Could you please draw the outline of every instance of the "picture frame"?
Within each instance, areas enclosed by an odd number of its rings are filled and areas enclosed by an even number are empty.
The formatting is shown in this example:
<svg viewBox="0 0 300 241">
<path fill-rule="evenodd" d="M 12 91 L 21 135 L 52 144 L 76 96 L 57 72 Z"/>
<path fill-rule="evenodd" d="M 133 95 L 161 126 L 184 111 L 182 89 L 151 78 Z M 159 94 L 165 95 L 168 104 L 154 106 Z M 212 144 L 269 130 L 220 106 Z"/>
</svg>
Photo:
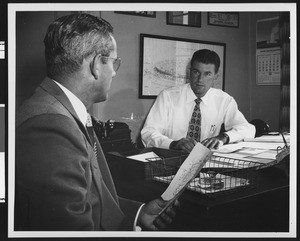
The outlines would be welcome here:
<svg viewBox="0 0 300 241">
<path fill-rule="evenodd" d="M 190 61 L 194 52 L 200 49 L 209 49 L 215 51 L 219 56 L 221 61 L 218 76 L 214 83 L 214 87 L 220 89 L 224 89 L 225 65 L 226 44 L 222 43 L 181 38 L 164 36 L 153 35 L 141 33 L 140 36 L 140 66 L 139 97 L 141 99 L 155 99 L 157 96 L 163 89 L 187 83 L 189 82 L 190 68 Z"/>
<path fill-rule="evenodd" d="M 182 11 L 174 11 L 172 12 L 166 12 L 166 21 L 167 25 L 175 25 L 193 27 L 201 27 L 201 12 Z"/>
<path fill-rule="evenodd" d="M 237 12 L 208 12 L 207 15 L 207 24 L 210 25 L 218 26 L 227 27 L 239 28 L 239 13 Z"/>
<path fill-rule="evenodd" d="M 156 11 L 114 11 L 114 13 L 128 15 L 132 15 L 146 17 L 156 18 Z"/>
</svg>

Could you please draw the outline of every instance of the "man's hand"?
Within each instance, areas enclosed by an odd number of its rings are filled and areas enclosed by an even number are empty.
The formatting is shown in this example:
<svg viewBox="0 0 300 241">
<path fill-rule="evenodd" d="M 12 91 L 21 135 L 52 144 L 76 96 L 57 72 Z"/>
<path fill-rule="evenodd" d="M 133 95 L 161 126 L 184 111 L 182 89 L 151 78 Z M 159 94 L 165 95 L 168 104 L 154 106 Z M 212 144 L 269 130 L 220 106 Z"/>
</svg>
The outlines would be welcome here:
<svg viewBox="0 0 300 241">
<path fill-rule="evenodd" d="M 179 201 L 177 200 L 167 208 L 164 212 L 159 215 L 159 214 L 167 204 L 168 202 L 163 200 L 161 197 L 150 202 L 143 206 L 141 210 L 138 218 L 137 225 L 141 227 L 143 231 L 144 230 L 154 231 L 163 230 L 167 227 L 167 225 L 171 223 L 176 214 L 176 209 L 180 208 L 179 207 Z"/>
<path fill-rule="evenodd" d="M 214 137 L 208 138 L 202 141 L 201 144 L 202 144 L 208 148 L 211 149 L 217 149 L 223 145 L 228 143 L 229 142 L 229 138 L 226 134 L 225 136 L 223 133 L 219 135 Z"/>
<path fill-rule="evenodd" d="M 191 152 L 194 147 L 197 143 L 194 139 L 190 138 L 183 138 L 177 141 L 174 141 L 171 143 L 169 148 L 175 150 L 182 150 L 188 152 L 188 153 Z"/>
</svg>

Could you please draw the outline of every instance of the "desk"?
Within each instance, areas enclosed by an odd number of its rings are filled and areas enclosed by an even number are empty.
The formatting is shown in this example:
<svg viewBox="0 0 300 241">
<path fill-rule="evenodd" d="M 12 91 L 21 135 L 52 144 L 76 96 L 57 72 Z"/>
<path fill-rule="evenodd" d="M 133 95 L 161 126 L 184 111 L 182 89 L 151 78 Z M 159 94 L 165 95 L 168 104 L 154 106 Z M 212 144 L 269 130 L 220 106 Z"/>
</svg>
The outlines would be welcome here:
<svg viewBox="0 0 300 241">
<path fill-rule="evenodd" d="M 172 224 L 169 228 L 170 231 L 206 231 L 253 232 L 289 232 L 289 177 L 288 173 L 289 165 L 289 160 L 285 160 L 279 165 L 255 171 L 255 175 L 260 179 L 260 185 L 237 192 L 229 193 L 213 197 L 207 197 L 206 195 L 187 190 L 179 198 L 181 204 L 181 208 Z M 112 156 L 108 155 L 108 163 L 111 169 L 116 188 L 119 195 L 126 198 L 147 202 L 160 196 L 166 188 L 167 184 L 162 183 L 151 180 L 137 179 L 133 179 L 122 177 L 120 167 L 119 161 Z"/>
</svg>

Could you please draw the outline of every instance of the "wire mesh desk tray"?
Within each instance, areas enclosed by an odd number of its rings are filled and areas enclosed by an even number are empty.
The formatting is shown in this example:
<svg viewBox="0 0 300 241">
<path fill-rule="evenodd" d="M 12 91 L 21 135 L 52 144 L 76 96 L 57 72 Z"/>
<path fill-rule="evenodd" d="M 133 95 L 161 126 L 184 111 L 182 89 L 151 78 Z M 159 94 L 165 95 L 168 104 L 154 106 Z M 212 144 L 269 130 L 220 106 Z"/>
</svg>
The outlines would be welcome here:
<svg viewBox="0 0 300 241">
<path fill-rule="evenodd" d="M 257 177 L 255 170 L 262 168 L 262 164 L 254 162 L 216 156 L 212 155 L 211 159 L 207 162 L 195 179 L 191 181 L 187 187 L 187 189 L 204 194 L 210 197 L 222 194 L 244 190 L 259 185 L 258 175 Z M 158 158 L 149 158 L 150 174 L 153 180 L 160 182 L 169 184 L 173 179 L 184 159 L 181 158 L 181 164 L 177 160 L 177 165 L 173 165 L 175 164 L 167 158 L 160 157 Z M 168 164 L 172 162 L 172 166 Z"/>
</svg>

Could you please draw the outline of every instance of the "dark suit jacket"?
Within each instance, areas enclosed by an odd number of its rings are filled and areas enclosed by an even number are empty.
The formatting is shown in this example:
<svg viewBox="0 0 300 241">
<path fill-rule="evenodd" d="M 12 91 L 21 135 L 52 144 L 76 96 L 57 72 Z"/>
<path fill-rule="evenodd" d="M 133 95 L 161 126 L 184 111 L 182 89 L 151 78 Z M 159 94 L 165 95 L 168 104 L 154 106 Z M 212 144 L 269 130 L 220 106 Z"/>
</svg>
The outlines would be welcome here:
<svg viewBox="0 0 300 241">
<path fill-rule="evenodd" d="M 132 230 L 135 215 L 141 203 L 120 198 L 117 195 L 109 169 L 102 151 L 98 152 L 98 159 L 93 150 L 89 136 L 86 129 L 80 121 L 68 99 L 60 88 L 51 80 L 46 78 L 36 90 L 35 94 L 21 106 L 17 113 L 16 126 L 16 165 L 15 230 Z"/>
</svg>

